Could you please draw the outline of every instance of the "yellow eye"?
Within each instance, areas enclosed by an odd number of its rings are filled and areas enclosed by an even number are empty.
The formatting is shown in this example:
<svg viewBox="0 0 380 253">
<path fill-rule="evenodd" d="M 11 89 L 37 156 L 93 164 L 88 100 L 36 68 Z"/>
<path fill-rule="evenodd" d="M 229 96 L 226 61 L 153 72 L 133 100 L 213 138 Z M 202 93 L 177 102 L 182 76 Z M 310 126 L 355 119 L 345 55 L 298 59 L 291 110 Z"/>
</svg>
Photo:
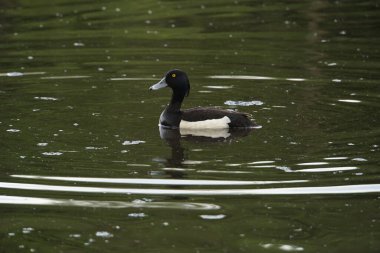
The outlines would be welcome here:
<svg viewBox="0 0 380 253">
<path fill-rule="evenodd" d="M 171 75 L 174 79 L 176 76 L 176 74 L 174 73 Z"/>
</svg>

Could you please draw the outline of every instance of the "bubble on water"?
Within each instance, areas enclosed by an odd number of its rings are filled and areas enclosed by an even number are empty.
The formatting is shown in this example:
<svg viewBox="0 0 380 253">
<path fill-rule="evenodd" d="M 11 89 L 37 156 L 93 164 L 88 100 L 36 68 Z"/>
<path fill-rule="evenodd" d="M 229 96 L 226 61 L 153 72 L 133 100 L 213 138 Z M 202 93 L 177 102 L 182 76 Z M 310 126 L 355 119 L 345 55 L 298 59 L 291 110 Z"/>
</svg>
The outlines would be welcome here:
<svg viewBox="0 0 380 253">
<path fill-rule="evenodd" d="M 129 217 L 138 218 L 142 218 L 148 216 L 144 213 L 129 213 L 128 215 Z"/>
<path fill-rule="evenodd" d="M 332 82 L 340 83 L 342 80 L 340 79 L 332 79 Z"/>
<path fill-rule="evenodd" d="M 35 58 L 32 56 L 28 56 L 27 59 L 29 60 L 33 60 Z"/>
<path fill-rule="evenodd" d="M 113 236 L 113 234 L 109 232 L 105 231 L 97 231 L 96 234 L 97 237 L 108 238 L 112 238 Z"/>
<path fill-rule="evenodd" d="M 20 72 L 9 72 L 5 74 L 9 77 L 14 77 L 23 76 L 24 74 Z"/>
<path fill-rule="evenodd" d="M 81 42 L 75 42 L 72 44 L 76 47 L 81 47 L 85 46 L 85 44 Z"/>
<path fill-rule="evenodd" d="M 48 143 L 37 143 L 37 146 L 43 147 L 48 145 Z"/>
<path fill-rule="evenodd" d="M 84 148 L 87 150 L 101 150 L 109 148 L 107 147 L 97 147 L 89 146 Z"/>
<path fill-rule="evenodd" d="M 303 247 L 299 247 L 294 245 L 282 245 L 278 247 L 280 248 L 278 249 L 285 251 L 303 251 L 304 249 Z"/>
<path fill-rule="evenodd" d="M 303 251 L 304 249 L 303 247 L 297 246 L 296 245 L 278 244 L 266 243 L 268 244 L 260 244 L 260 246 L 266 249 L 269 249 L 276 248 L 283 251 Z"/>
<path fill-rule="evenodd" d="M 265 104 L 261 101 L 235 101 L 229 100 L 224 102 L 225 105 L 236 106 L 259 106 Z"/>
<path fill-rule="evenodd" d="M 31 233 L 34 229 L 35 228 L 29 227 L 24 227 L 26 228 L 22 228 L 22 232 L 23 234 L 27 234 Z"/>
<path fill-rule="evenodd" d="M 136 199 L 131 202 L 137 204 L 143 204 L 147 202 L 143 199 Z"/>
<path fill-rule="evenodd" d="M 46 156 L 59 156 L 63 154 L 62 152 L 43 152 L 42 154 Z"/>
<path fill-rule="evenodd" d="M 144 141 L 138 140 L 128 141 L 129 140 L 125 141 L 121 144 L 124 145 L 136 145 L 141 144 L 146 142 Z"/>
<path fill-rule="evenodd" d="M 8 129 L 5 131 L 14 133 L 21 132 L 21 130 L 17 129 Z"/>
<path fill-rule="evenodd" d="M 216 215 L 200 215 L 201 218 L 207 220 L 218 220 L 223 219 L 227 216 L 223 214 L 218 214 Z"/>
<path fill-rule="evenodd" d="M 69 237 L 74 238 L 80 238 L 81 236 L 81 234 L 70 234 Z"/>
<path fill-rule="evenodd" d="M 56 101 L 59 99 L 52 97 L 34 97 L 34 99 L 39 100 L 52 101 Z"/>
</svg>

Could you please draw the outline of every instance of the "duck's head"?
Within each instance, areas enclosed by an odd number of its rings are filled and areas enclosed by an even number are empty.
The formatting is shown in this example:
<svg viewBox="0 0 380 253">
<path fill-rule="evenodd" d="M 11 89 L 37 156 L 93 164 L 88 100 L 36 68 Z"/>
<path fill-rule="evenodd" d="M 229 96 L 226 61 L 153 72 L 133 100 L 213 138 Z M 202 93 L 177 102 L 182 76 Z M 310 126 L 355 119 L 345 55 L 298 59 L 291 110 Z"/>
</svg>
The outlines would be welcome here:
<svg viewBox="0 0 380 253">
<path fill-rule="evenodd" d="M 183 94 L 183 96 L 188 96 L 189 94 L 190 88 L 190 84 L 186 73 L 180 70 L 176 69 L 167 72 L 165 76 L 157 83 L 153 85 L 148 89 L 153 90 L 157 90 L 162 88 L 169 87 L 174 91 L 172 92 L 179 94 Z"/>
</svg>

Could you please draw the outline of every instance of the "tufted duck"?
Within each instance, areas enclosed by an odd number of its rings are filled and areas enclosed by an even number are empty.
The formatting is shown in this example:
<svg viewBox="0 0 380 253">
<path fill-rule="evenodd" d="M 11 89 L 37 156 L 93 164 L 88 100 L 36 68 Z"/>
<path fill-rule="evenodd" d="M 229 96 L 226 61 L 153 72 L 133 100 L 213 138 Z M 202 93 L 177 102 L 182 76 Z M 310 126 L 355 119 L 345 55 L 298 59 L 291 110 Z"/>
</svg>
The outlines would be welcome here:
<svg viewBox="0 0 380 253">
<path fill-rule="evenodd" d="M 150 87 L 150 90 L 157 90 L 166 87 L 170 87 L 173 91 L 171 100 L 169 104 L 161 114 L 159 122 L 162 127 L 186 129 L 189 128 L 195 129 L 215 129 L 238 128 L 252 128 L 256 126 L 254 122 L 250 118 L 251 114 L 243 113 L 233 111 L 214 108 L 193 108 L 185 110 L 180 110 L 184 97 L 189 95 L 190 88 L 190 84 L 186 73 L 178 69 L 174 69 L 166 73 L 165 77 L 156 84 Z"/>
</svg>

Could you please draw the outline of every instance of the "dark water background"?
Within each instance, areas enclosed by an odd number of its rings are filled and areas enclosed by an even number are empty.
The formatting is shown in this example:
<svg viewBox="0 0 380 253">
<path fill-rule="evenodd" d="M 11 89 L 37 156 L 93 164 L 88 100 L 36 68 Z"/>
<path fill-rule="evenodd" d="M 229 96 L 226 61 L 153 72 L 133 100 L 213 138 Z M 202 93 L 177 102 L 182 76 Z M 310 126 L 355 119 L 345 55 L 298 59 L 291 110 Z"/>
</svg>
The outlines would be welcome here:
<svg viewBox="0 0 380 253">
<path fill-rule="evenodd" d="M 0 252 L 376 252 L 380 250 L 379 204 L 380 68 L 380 7 L 378 1 L 71 1 L 3 1 L 0 7 Z M 147 88 L 172 68 L 181 68 L 188 73 L 192 87 L 183 107 L 214 106 L 251 113 L 261 128 L 248 133 L 222 133 L 227 138 L 179 137 L 177 132 L 160 133 L 157 125 L 159 116 L 170 95 L 169 89 L 150 93 Z"/>
</svg>

